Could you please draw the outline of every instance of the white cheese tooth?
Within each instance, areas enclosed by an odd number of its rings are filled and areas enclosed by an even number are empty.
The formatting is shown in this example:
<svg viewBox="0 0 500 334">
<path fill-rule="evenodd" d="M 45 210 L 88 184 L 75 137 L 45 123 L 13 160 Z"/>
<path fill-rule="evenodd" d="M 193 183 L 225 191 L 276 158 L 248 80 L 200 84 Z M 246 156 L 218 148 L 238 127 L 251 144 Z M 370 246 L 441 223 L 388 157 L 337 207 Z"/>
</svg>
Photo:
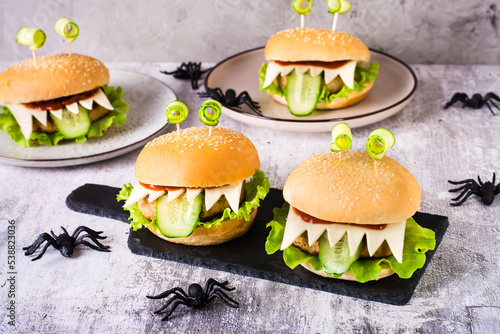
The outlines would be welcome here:
<svg viewBox="0 0 500 334">
<path fill-rule="evenodd" d="M 127 207 L 136 203 L 141 199 L 145 197 L 149 194 L 149 190 L 141 186 L 139 182 L 136 182 L 136 183 L 129 197 L 123 207 Z"/>
<path fill-rule="evenodd" d="M 293 212 L 292 207 L 290 207 L 286 222 L 284 234 L 281 247 L 281 251 L 287 248 L 292 244 L 294 240 L 304 232 L 305 232 L 308 226 L 304 224 L 306 224 L 300 217 Z"/>
<path fill-rule="evenodd" d="M 296 73 L 299 74 L 303 74 L 309 70 L 309 66 L 297 65 L 296 64 L 295 69 Z"/>
<path fill-rule="evenodd" d="M 56 117 L 56 118 L 61 119 L 62 119 L 62 109 L 58 109 L 60 110 L 50 110 L 50 113 Z"/>
<path fill-rule="evenodd" d="M 34 108 L 31 112 L 33 116 L 34 117 L 42 124 L 45 126 L 47 126 L 47 116 L 48 112 L 45 110 L 34 110 Z"/>
<path fill-rule="evenodd" d="M 295 66 L 293 65 L 290 65 L 286 66 L 281 66 L 281 73 L 280 71 L 281 76 L 285 76 L 292 72 L 294 70 Z"/>
<path fill-rule="evenodd" d="M 13 104 L 11 105 L 5 105 L 11 112 L 19 125 L 22 133 L 25 139 L 29 140 L 30 136 L 31 136 L 33 123 L 31 109 L 27 108 L 20 104 Z"/>
<path fill-rule="evenodd" d="M 345 227 L 341 228 L 340 224 L 338 224 L 338 229 L 333 226 L 328 227 L 327 230 L 329 243 L 332 248 L 345 234 L 346 232 L 347 231 Z"/>
<path fill-rule="evenodd" d="M 91 110 L 93 107 L 93 101 L 94 101 L 93 97 L 91 97 L 86 99 L 78 101 L 79 104 L 88 110 Z"/>
<path fill-rule="evenodd" d="M 98 89 L 97 93 L 92 97 L 95 102 L 101 106 L 109 110 L 113 110 L 114 109 L 106 95 L 103 91 L 102 89 Z"/>
<path fill-rule="evenodd" d="M 202 192 L 203 188 L 187 188 L 186 194 L 188 202 L 190 202 L 195 198 Z"/>
<path fill-rule="evenodd" d="M 263 88 L 265 88 L 269 86 L 278 76 L 280 74 L 281 68 L 279 65 L 274 62 L 270 62 L 267 67 L 265 80 L 263 84 Z"/>
<path fill-rule="evenodd" d="M 230 208 L 236 213 L 238 212 L 242 186 L 243 184 L 243 180 L 242 180 L 236 184 L 232 185 L 228 185 L 221 188 L 223 188 L 224 195 L 229 204 Z"/>
<path fill-rule="evenodd" d="M 352 60 L 339 69 L 339 74 L 341 78 L 346 86 L 352 89 L 354 85 L 354 75 L 357 61 Z"/>
<path fill-rule="evenodd" d="M 219 187 L 215 188 L 208 188 L 204 189 L 205 191 L 205 199 L 204 197 L 205 203 L 205 209 L 208 211 L 219 199 L 223 194 L 223 190 L 221 188 L 223 187 Z"/>
<path fill-rule="evenodd" d="M 308 242 L 309 246 L 312 246 L 321 236 L 327 228 L 327 224 L 313 224 L 307 223 L 305 224 L 312 225 L 307 228 L 308 236 Z"/>
<path fill-rule="evenodd" d="M 166 191 L 161 190 L 159 191 L 149 190 L 149 193 L 148 200 L 150 203 L 157 199 L 166 193 Z"/>
<path fill-rule="evenodd" d="M 386 233 L 386 240 L 394 256 L 400 264 L 403 260 L 403 251 L 404 239 L 406 224 L 406 220 L 399 223 L 392 224 L 388 224 L 385 229 L 390 229 Z"/>
<path fill-rule="evenodd" d="M 65 106 L 70 112 L 74 114 L 78 114 L 79 112 L 78 102 L 75 102 Z"/>
<path fill-rule="evenodd" d="M 361 227 L 348 226 L 347 231 L 348 235 L 347 238 L 349 246 L 349 251 L 351 255 L 356 253 L 357 249 L 358 249 L 359 245 L 362 241 L 363 237 L 367 231 L 371 231 Z"/>
<path fill-rule="evenodd" d="M 325 73 L 324 76 L 325 83 L 328 84 L 336 78 L 339 74 L 339 73 L 338 69 L 325 69 L 324 72 Z"/>
<path fill-rule="evenodd" d="M 382 230 L 373 230 L 367 233 L 367 248 L 370 256 L 374 256 L 373 255 L 382 244 L 384 241 L 386 237 L 387 231 L 386 232 L 387 227 Z"/>
<path fill-rule="evenodd" d="M 173 191 L 168 191 L 167 196 L 168 194 L 168 202 L 171 202 L 181 195 L 185 190 L 185 188 L 181 188 L 181 189 Z"/>
<path fill-rule="evenodd" d="M 310 75 L 313 77 L 318 75 L 322 73 L 324 69 L 324 68 L 313 66 L 311 66 L 310 69 Z"/>
</svg>

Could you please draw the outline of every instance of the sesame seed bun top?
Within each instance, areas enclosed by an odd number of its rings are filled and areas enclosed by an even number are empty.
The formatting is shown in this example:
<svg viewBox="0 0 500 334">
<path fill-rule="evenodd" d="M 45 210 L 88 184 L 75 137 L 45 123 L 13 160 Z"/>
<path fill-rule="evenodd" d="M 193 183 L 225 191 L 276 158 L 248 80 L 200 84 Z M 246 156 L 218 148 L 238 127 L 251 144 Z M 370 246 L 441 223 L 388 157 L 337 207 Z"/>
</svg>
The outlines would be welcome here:
<svg viewBox="0 0 500 334">
<path fill-rule="evenodd" d="M 182 129 L 179 138 L 177 130 L 156 138 L 147 144 L 138 156 L 135 167 L 135 175 L 138 181 L 148 184 L 178 187 L 213 187 L 234 184 L 251 176 L 260 168 L 260 162 L 257 151 L 251 141 L 241 133 L 220 127 L 213 127 L 211 136 L 209 136 L 209 126 Z"/>
<path fill-rule="evenodd" d="M 265 58 L 269 61 L 275 60 L 282 61 L 318 61 L 329 62 L 345 60 L 357 60 L 363 62 L 368 62 L 370 58 L 370 53 L 368 47 L 358 38 L 345 32 L 335 31 L 328 29 L 306 28 L 292 28 L 277 33 L 270 38 L 265 47 Z"/>
<path fill-rule="evenodd" d="M 109 82 L 109 72 L 102 62 L 94 58 L 83 55 L 74 54 L 56 54 L 36 57 L 36 63 L 31 59 L 27 59 L 11 66 L 0 74 L 0 104 L 6 104 L 25 103 L 52 100 L 58 98 L 78 94 L 95 89 Z"/>
<path fill-rule="evenodd" d="M 343 223 L 368 224 L 387 224 L 400 222 L 414 215 L 420 205 L 421 191 L 417 181 L 407 169 L 394 160 L 386 156 L 375 166 L 375 161 L 365 151 L 344 151 L 339 162 L 339 153 L 328 152 L 310 157 L 303 162 L 291 173 L 286 181 L 283 191 L 284 199 L 294 207 L 312 216 L 329 221 Z"/>
</svg>

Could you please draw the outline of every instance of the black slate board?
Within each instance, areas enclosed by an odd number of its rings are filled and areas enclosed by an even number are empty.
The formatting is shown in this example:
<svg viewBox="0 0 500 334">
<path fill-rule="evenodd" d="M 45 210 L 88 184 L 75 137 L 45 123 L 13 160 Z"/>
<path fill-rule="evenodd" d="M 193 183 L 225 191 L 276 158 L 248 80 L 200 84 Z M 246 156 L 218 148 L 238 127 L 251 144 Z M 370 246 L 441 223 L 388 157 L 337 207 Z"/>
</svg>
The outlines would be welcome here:
<svg viewBox="0 0 500 334">
<path fill-rule="evenodd" d="M 248 233 L 239 238 L 218 246 L 197 247 L 174 244 L 160 239 L 146 229 L 141 229 L 137 231 L 130 230 L 128 245 L 132 253 L 204 267 L 257 278 L 319 290 L 368 300 L 397 305 L 404 305 L 408 303 L 415 289 L 427 266 L 439 245 L 445 233 L 449 223 L 447 217 L 417 212 L 414 218 L 419 225 L 433 230 L 436 235 L 436 245 L 435 249 L 426 253 L 427 259 L 424 267 L 416 271 L 410 279 L 401 279 L 395 275 L 376 281 L 362 283 L 320 277 L 299 266 L 293 270 L 286 266 L 283 260 L 281 251 L 268 256 L 264 247 L 268 231 L 265 225 L 273 219 L 273 208 L 282 206 L 284 201 L 281 190 L 272 188 L 266 199 L 262 201 L 254 224 Z M 116 198 L 119 188 L 93 184 L 85 184 L 72 192 L 66 199 L 66 204 L 71 210 L 88 214 L 115 219 L 128 223 L 128 212 L 122 209 L 123 202 L 117 202 Z"/>
</svg>

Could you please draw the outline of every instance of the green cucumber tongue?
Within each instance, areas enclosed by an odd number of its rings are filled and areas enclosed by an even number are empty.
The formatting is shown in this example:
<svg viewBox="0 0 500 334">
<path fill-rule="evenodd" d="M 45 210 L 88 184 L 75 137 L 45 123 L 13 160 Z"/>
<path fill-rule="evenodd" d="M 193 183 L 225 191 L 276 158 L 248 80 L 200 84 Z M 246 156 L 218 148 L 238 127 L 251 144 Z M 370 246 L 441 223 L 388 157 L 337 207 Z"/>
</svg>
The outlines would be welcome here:
<svg viewBox="0 0 500 334">
<path fill-rule="evenodd" d="M 350 267 L 360 256 L 362 246 L 360 244 L 354 255 L 350 255 L 348 242 L 347 241 L 347 233 L 333 246 L 330 245 L 326 231 L 320 238 L 319 243 L 319 259 L 323 270 L 328 274 L 340 275 L 346 272 Z"/>
<path fill-rule="evenodd" d="M 168 195 L 161 196 L 157 201 L 156 212 L 157 225 L 160 231 L 164 236 L 173 238 L 186 237 L 192 234 L 192 233 L 198 224 L 200 212 L 202 210 L 203 194 L 201 193 L 191 201 L 187 200 L 186 192 L 171 202 L 168 201 Z"/>
<path fill-rule="evenodd" d="M 288 108 L 293 115 L 298 116 L 306 116 L 311 114 L 316 108 L 320 94 L 321 90 L 322 75 L 311 76 L 308 72 L 299 75 L 294 69 L 287 77 L 286 98 Z"/>
</svg>

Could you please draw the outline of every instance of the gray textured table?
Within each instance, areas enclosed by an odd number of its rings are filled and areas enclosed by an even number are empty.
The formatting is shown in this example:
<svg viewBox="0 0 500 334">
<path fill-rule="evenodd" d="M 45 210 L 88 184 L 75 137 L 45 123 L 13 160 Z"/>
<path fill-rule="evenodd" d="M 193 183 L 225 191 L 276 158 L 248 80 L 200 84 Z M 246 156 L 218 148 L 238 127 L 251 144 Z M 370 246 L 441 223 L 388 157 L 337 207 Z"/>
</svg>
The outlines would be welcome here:
<svg viewBox="0 0 500 334">
<path fill-rule="evenodd" d="M 403 111 L 384 121 L 353 130 L 354 149 L 363 149 L 364 141 L 372 130 L 380 126 L 392 129 L 398 142 L 389 154 L 408 168 L 419 181 L 422 189 L 421 211 L 450 217 L 448 231 L 408 305 L 394 306 L 217 271 L 135 255 L 127 249 L 128 228 L 123 222 L 72 212 L 64 204 L 69 192 L 87 182 L 118 187 L 135 180 L 133 165 L 140 150 L 103 162 L 66 168 L 28 168 L 0 165 L 0 295 L 0 332 L 88 333 L 161 331 L 185 333 L 191 332 L 228 333 L 244 332 L 301 333 L 361 332 L 366 333 L 425 332 L 430 333 L 500 333 L 500 197 L 488 208 L 473 197 L 460 207 L 451 207 L 448 179 L 459 180 L 478 176 L 490 180 L 494 170 L 500 175 L 500 115 L 494 116 L 486 109 L 472 110 L 455 107 L 446 110 L 441 107 L 457 91 L 472 93 L 500 92 L 500 66 L 463 66 L 413 65 L 419 81 L 415 97 Z M 242 132 L 252 140 L 260 153 L 263 169 L 269 177 L 272 187 L 282 188 L 287 176 L 296 165 L 310 155 L 327 151 L 330 134 L 295 134 L 251 127 L 223 116 L 219 125 Z M 215 302 L 207 309 L 196 312 L 184 307 L 178 308 L 171 320 L 165 323 L 151 313 L 160 305 L 147 299 L 144 295 L 156 293 L 175 286 L 187 287 L 191 282 L 205 282 L 209 277 L 228 281 L 237 289 L 231 294 L 242 304 L 238 310 Z M 101 253 L 80 247 L 73 259 L 62 258 L 57 251 L 49 249 L 40 261 L 33 262 L 21 252 L 22 246 L 29 245 L 39 233 L 53 229 L 58 233 L 60 224 L 72 229 L 83 224 L 106 233 L 105 243 L 112 246 L 112 253 Z M 159 74 L 160 69 L 176 69 L 177 63 L 110 63 L 109 68 L 121 68 L 148 74 L 165 82 L 193 109 L 204 101 L 192 91 L 189 83 Z M 8 296 L 10 285 L 7 263 L 8 247 L 8 220 L 16 220 L 16 283 L 15 287 L 16 327 L 9 325 Z M 198 125 L 199 121 L 192 118 L 182 126 Z M 0 70 L 9 65 L 0 62 Z"/>
</svg>

